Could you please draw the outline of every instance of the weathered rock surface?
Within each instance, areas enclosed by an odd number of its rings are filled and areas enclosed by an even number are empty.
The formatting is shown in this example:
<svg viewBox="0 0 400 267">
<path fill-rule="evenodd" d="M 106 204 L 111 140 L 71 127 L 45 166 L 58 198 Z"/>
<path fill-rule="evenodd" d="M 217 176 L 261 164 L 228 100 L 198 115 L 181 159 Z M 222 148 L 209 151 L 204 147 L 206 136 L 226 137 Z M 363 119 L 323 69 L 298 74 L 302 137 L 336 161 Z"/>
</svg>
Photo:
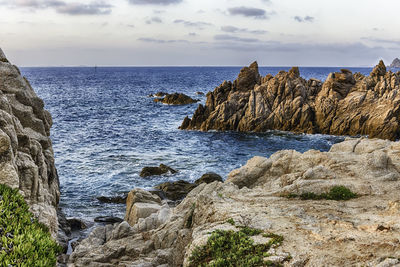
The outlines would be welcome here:
<svg viewBox="0 0 400 267">
<path fill-rule="evenodd" d="M 390 68 L 400 68 L 400 60 L 399 58 L 395 58 L 390 66 Z"/>
<path fill-rule="evenodd" d="M 275 76 L 269 75 L 262 77 L 258 74 L 258 67 L 256 62 L 249 67 L 242 69 L 237 79 L 233 83 L 226 81 L 207 95 L 206 106 L 199 105 L 192 118 L 185 117 L 180 128 L 206 131 L 211 130 L 218 130 L 249 131 L 262 132 L 268 130 L 279 130 L 306 133 L 320 133 L 338 135 L 367 135 L 384 139 L 397 140 L 400 136 L 400 73 L 394 73 L 387 70 L 382 60 L 373 70 L 367 78 L 359 73 L 353 74 L 349 71 L 344 69 L 337 73 L 331 73 L 324 83 L 315 79 L 306 80 L 300 77 L 299 69 L 295 67 L 288 72 L 282 71 Z"/>
<path fill-rule="evenodd" d="M 78 246 L 70 258 L 70 266 L 181 266 L 187 266 L 191 252 L 195 246 L 204 244 L 214 229 L 234 230 L 233 226 L 226 221 L 231 218 L 237 223 L 281 235 L 285 238 L 281 247 L 269 251 L 271 255 L 268 259 L 278 263 L 289 254 L 292 258 L 284 266 L 394 266 L 386 264 L 397 264 L 400 257 L 400 197 L 400 143 L 381 140 L 357 139 L 349 139 L 342 143 L 334 145 L 329 152 L 311 150 L 302 154 L 291 150 L 277 152 L 269 158 L 255 157 L 240 169 L 232 171 L 225 183 L 215 182 L 208 184 L 203 183 L 191 191 L 187 197 L 173 210 L 164 205 L 162 209 L 146 218 L 141 218 L 137 224 L 130 226 L 127 222 L 98 228 Z M 282 196 L 289 193 L 316 192 L 325 192 L 336 185 L 345 185 L 360 197 L 347 201 L 290 199 Z M 255 236 L 255 242 L 264 242 L 261 237 Z"/>
<path fill-rule="evenodd" d="M 172 94 L 164 94 L 166 95 L 162 98 L 158 98 L 154 99 L 154 102 L 160 102 L 164 104 L 173 105 L 186 105 L 196 103 L 200 101 L 201 100 L 193 99 L 185 94 L 179 93 L 174 93 Z"/>
<path fill-rule="evenodd" d="M 126 212 L 125 219 L 129 224 L 133 226 L 138 222 L 140 218 L 144 218 L 149 217 L 152 213 L 156 213 L 160 210 L 162 205 L 161 200 L 158 196 L 151 193 L 147 191 L 142 189 L 136 188 L 129 193 L 127 198 L 126 207 Z"/>
<path fill-rule="evenodd" d="M 21 76 L 19 69 L 8 61 L 0 48 L 0 159 L 0 182 L 14 188 L 18 188 L 30 207 L 34 215 L 43 223 L 48 226 L 53 236 L 56 237 L 58 228 L 57 207 L 60 197 L 58 176 L 54 163 L 54 155 L 50 138 L 50 128 L 52 124 L 52 119 L 50 113 L 44 109 L 44 103 L 36 94 L 27 80 Z"/>
<path fill-rule="evenodd" d="M 177 173 L 177 171 L 168 166 L 165 165 L 161 163 L 159 167 L 144 167 L 139 175 L 142 177 L 147 177 L 151 176 L 160 175 L 168 173 L 168 172 L 172 174 Z"/>
</svg>

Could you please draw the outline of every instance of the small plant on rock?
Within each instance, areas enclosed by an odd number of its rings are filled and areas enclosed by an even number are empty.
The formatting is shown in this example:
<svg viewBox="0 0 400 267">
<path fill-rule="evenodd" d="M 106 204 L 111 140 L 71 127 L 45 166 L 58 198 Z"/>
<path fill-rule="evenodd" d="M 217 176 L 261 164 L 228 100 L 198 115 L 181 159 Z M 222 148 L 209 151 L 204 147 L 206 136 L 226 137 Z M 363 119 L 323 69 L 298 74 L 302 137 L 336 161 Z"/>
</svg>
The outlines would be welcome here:
<svg viewBox="0 0 400 267">
<path fill-rule="evenodd" d="M 21 195 L 19 194 L 17 189 L 13 190 L 7 186 L 0 184 L 0 266 L 56 266 L 57 254 L 62 251 L 61 247 L 52 239 L 48 229 L 45 225 L 39 223 L 29 211 L 29 208 Z"/>
</svg>

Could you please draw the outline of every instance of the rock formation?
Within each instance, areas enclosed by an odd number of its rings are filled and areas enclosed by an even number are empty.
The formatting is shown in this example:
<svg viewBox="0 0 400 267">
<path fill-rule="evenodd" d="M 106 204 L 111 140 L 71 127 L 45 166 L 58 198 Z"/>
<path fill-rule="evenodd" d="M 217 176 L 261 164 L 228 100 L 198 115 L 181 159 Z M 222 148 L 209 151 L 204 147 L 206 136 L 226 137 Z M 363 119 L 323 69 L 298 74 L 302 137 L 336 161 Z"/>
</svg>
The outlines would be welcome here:
<svg viewBox="0 0 400 267">
<path fill-rule="evenodd" d="M 146 177 L 160 175 L 168 173 L 174 174 L 178 172 L 177 171 L 166 165 L 162 164 L 160 164 L 159 167 L 144 167 L 140 173 L 139 175 L 142 177 Z"/>
<path fill-rule="evenodd" d="M 58 226 L 57 213 L 57 207 L 60 197 L 58 176 L 54 163 L 54 156 L 51 141 L 49 137 L 52 120 L 50 113 L 44 109 L 44 103 L 36 94 L 27 80 L 21 76 L 19 69 L 8 61 L 0 48 L 0 151 L 1 155 L 0 170 L 0 183 L 5 184 L 13 188 L 17 188 L 24 197 L 34 215 L 43 223 L 48 226 L 53 236 L 56 236 Z"/>
<path fill-rule="evenodd" d="M 233 83 L 225 81 L 212 92 L 208 92 L 205 106 L 199 105 L 192 118 L 185 117 L 180 129 L 199 130 L 205 131 L 212 130 L 252 131 L 261 132 L 268 130 L 279 130 L 303 133 L 319 133 L 337 135 L 366 135 L 386 139 L 395 140 L 400 137 L 400 86 L 400 73 L 394 73 L 387 70 L 382 60 L 373 70 L 367 78 L 359 73 L 352 74 L 349 70 L 344 69 L 337 73 L 331 73 L 324 83 L 315 79 L 306 80 L 300 77 L 299 69 L 295 67 L 288 72 L 282 71 L 275 76 L 269 75 L 260 77 L 256 61 L 248 67 L 242 69 L 238 77 Z"/>
<path fill-rule="evenodd" d="M 153 210 L 145 219 L 142 211 L 132 222 L 138 221 L 132 227 L 125 221 L 121 223 L 97 228 L 75 250 L 69 259 L 72 266 L 188 266 L 190 254 L 195 247 L 205 244 L 211 232 L 217 229 L 238 231 L 230 222 L 259 229 L 266 233 L 274 233 L 283 236 L 284 240 L 280 247 L 272 248 L 265 257 L 272 263 L 278 264 L 286 261 L 284 266 L 392 266 L 399 263 L 400 252 L 400 197 L 398 193 L 400 188 L 400 143 L 376 139 L 372 140 L 362 139 L 349 139 L 333 146 L 329 152 L 311 150 L 302 154 L 292 150 L 279 151 L 268 158 L 256 157 L 248 161 L 246 165 L 230 173 L 226 182 L 203 183 L 191 191 L 187 197 L 175 208 L 170 208 L 152 196 L 137 198 L 138 202 L 151 202 L 157 205 L 157 209 Z M 302 200 L 298 198 L 287 198 L 292 194 L 311 192 L 318 194 L 325 192 L 337 185 L 346 186 L 359 197 L 346 201 L 324 200 Z M 251 238 L 258 243 L 267 241 L 258 235 Z"/>
<path fill-rule="evenodd" d="M 193 99 L 185 94 L 179 93 L 175 93 L 171 94 L 165 94 L 163 98 L 156 98 L 155 97 L 154 102 L 160 102 L 164 104 L 173 105 L 186 105 L 196 103 L 200 101 L 201 100 Z"/>
<path fill-rule="evenodd" d="M 400 60 L 399 58 L 395 58 L 390 66 L 390 68 L 400 68 Z"/>
</svg>

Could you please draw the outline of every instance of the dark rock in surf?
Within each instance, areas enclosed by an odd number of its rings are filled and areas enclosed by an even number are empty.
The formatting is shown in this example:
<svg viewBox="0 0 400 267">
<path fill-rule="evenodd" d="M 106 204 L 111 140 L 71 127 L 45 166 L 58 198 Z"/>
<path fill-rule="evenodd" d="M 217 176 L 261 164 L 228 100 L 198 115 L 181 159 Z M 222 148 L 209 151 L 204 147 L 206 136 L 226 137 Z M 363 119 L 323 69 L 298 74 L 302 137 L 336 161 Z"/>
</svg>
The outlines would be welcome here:
<svg viewBox="0 0 400 267">
<path fill-rule="evenodd" d="M 159 167 L 144 167 L 141 172 L 140 175 L 142 177 L 147 177 L 152 176 L 161 175 L 165 174 L 169 172 L 169 173 L 173 174 L 177 173 L 177 171 L 161 163 Z"/>
<path fill-rule="evenodd" d="M 203 176 L 194 182 L 196 183 L 194 184 L 198 185 L 202 183 L 207 183 L 207 184 L 211 183 L 215 181 L 223 182 L 223 180 L 221 176 L 215 173 L 211 172 L 201 175 Z"/>
<path fill-rule="evenodd" d="M 172 94 L 166 94 L 164 98 L 158 98 L 154 99 L 154 102 L 160 102 L 164 104 L 173 105 L 186 105 L 196 103 L 200 101 L 201 100 L 193 99 L 185 94 L 179 93 L 176 93 Z"/>
</svg>

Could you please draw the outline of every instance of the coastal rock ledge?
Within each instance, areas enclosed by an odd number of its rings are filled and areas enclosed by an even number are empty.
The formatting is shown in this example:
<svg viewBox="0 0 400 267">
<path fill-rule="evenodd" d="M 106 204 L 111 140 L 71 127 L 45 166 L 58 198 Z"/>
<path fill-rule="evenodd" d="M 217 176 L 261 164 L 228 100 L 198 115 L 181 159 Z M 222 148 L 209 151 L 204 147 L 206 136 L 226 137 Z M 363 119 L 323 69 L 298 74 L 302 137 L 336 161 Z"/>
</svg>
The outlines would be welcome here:
<svg viewBox="0 0 400 267">
<path fill-rule="evenodd" d="M 51 230 L 52 236 L 56 238 L 58 227 L 57 210 L 60 194 L 58 177 L 54 162 L 54 155 L 50 138 L 50 131 L 52 120 L 50 113 L 44 109 L 44 102 L 36 94 L 26 78 L 22 77 L 18 68 L 9 62 L 0 48 L 0 159 L 0 182 L 18 190 L 24 197 L 34 215 Z"/>
<path fill-rule="evenodd" d="M 260 76 L 257 62 L 252 63 L 249 67 L 242 68 L 238 77 L 233 83 L 225 81 L 212 92 L 208 92 L 205 106 L 199 105 L 192 118 L 185 117 L 180 129 L 196 130 L 247 131 L 261 132 L 269 130 L 279 130 L 303 133 L 316 133 L 353 136 L 360 135 L 367 135 L 372 138 L 395 140 L 400 138 L 400 72 L 394 73 L 388 70 L 381 60 L 368 77 L 345 69 L 340 72 L 330 74 L 324 82 L 314 79 L 306 80 L 300 77 L 299 69 L 295 67 L 288 71 L 280 71 L 275 77 L 269 74 L 264 77 Z"/>
<path fill-rule="evenodd" d="M 70 266 L 198 266 L 190 264 L 190 257 L 195 247 L 204 245 L 212 232 L 218 229 L 238 231 L 240 227 L 254 228 L 259 230 L 251 237 L 257 245 L 270 241 L 265 236 L 282 235 L 283 241 L 280 246 L 270 248 L 264 257 L 273 266 L 398 266 L 400 255 L 400 157 L 400 143 L 376 139 L 348 139 L 341 143 L 333 145 L 329 153 L 312 150 L 302 153 L 291 150 L 278 151 L 269 158 L 255 157 L 249 160 L 245 166 L 231 172 L 224 183 L 216 181 L 209 184 L 204 183 L 193 189 L 179 205 L 173 208 L 158 203 L 157 209 L 148 213 L 148 217 L 140 216 L 130 225 L 125 221 L 121 223 L 97 228 L 77 246 L 70 258 Z M 329 200 L 316 197 L 338 186 L 344 187 L 356 194 L 356 198 L 345 200 Z M 303 194 L 314 196 L 313 200 L 305 200 L 299 197 Z"/>
</svg>

